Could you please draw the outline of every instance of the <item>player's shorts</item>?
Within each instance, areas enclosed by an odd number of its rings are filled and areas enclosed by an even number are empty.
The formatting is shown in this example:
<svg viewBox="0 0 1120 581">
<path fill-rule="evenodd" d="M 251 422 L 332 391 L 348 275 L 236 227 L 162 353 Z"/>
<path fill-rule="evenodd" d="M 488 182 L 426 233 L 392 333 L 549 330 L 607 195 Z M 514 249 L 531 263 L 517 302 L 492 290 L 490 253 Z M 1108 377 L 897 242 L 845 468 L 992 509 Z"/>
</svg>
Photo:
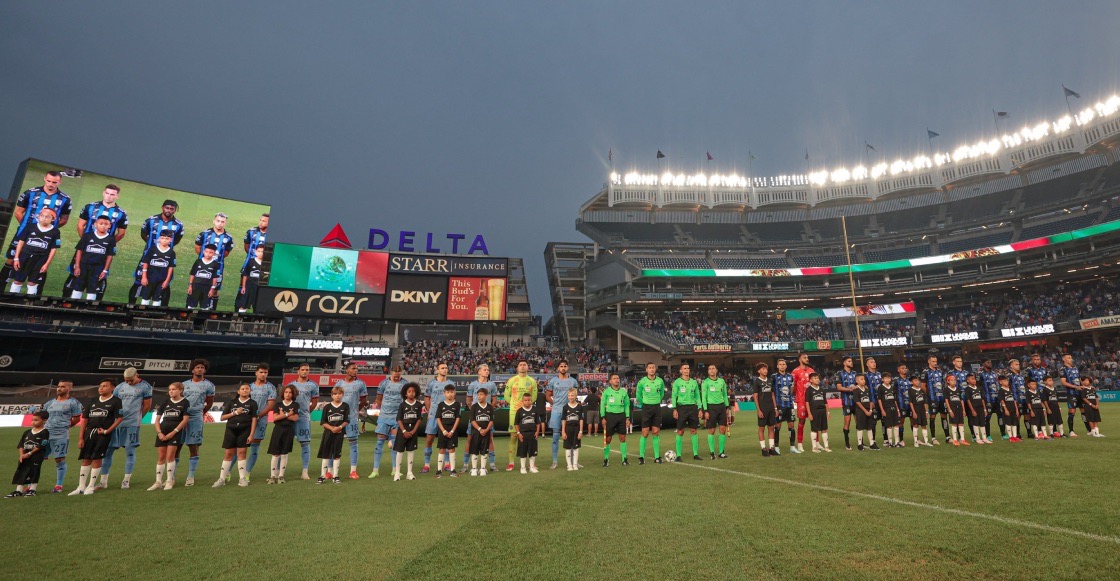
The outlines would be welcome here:
<svg viewBox="0 0 1120 581">
<path fill-rule="evenodd" d="M 936 415 L 940 414 L 943 415 L 947 414 L 947 409 L 946 402 L 943 400 L 939 401 L 932 401 L 928 403 L 929 409 L 929 415 Z"/>
<path fill-rule="evenodd" d="M 895 427 L 899 425 L 900 419 L 897 406 L 884 406 L 886 412 L 882 417 L 883 424 L 887 427 Z"/>
<path fill-rule="evenodd" d="M 1101 421 L 1100 409 L 1095 409 L 1087 405 L 1083 405 L 1083 412 L 1085 422 L 1100 423 Z"/>
<path fill-rule="evenodd" d="M 1077 409 L 1082 407 L 1082 399 L 1078 391 L 1073 390 L 1069 390 L 1067 397 L 1067 404 L 1070 409 Z"/>
<path fill-rule="evenodd" d="M 64 438 L 53 438 L 49 439 L 50 451 L 50 457 L 55 458 L 63 458 L 68 455 L 69 443 L 69 437 Z"/>
<path fill-rule="evenodd" d="M 393 448 L 393 450 L 399 453 L 416 450 L 418 446 L 418 434 L 413 434 L 413 437 L 403 437 L 399 436 L 395 438 Z"/>
<path fill-rule="evenodd" d="M 203 440 L 203 431 L 204 421 L 203 417 L 200 413 L 199 415 L 190 415 L 186 427 L 185 434 L 183 440 L 183 445 L 201 445 Z"/>
<path fill-rule="evenodd" d="M 791 422 L 795 421 L 795 414 L 793 408 L 787 408 L 783 409 L 778 409 L 776 415 L 776 423 Z"/>
<path fill-rule="evenodd" d="M 911 413 L 909 406 L 909 404 L 903 405 L 900 404 L 899 409 L 899 418 L 906 418 L 910 417 Z"/>
<path fill-rule="evenodd" d="M 251 434 L 248 426 L 240 428 L 232 428 L 227 425 L 223 440 L 222 449 L 228 449 L 247 448 Z"/>
<path fill-rule="evenodd" d="M 290 454 L 293 449 L 293 445 L 295 433 L 294 425 L 290 424 L 285 425 L 281 423 L 273 426 L 273 433 L 269 444 L 267 453 L 271 456 Z"/>
<path fill-rule="evenodd" d="M 815 432 L 820 432 L 827 431 L 828 427 L 828 411 L 827 407 L 813 408 L 813 418 L 811 421 L 811 430 Z"/>
<path fill-rule="evenodd" d="M 1004 419 L 1005 425 L 1015 425 L 1019 422 L 1020 414 L 1018 408 L 1012 405 L 1009 409 L 1010 413 L 1001 414 Z"/>
<path fill-rule="evenodd" d="M 429 411 L 426 425 L 425 430 L 425 435 L 439 435 L 438 419 L 433 409 L 432 411 Z"/>
<path fill-rule="evenodd" d="M 344 430 L 344 434 L 347 439 L 353 440 L 358 438 L 360 434 L 360 421 L 358 416 L 356 413 L 352 413 Z"/>
<path fill-rule="evenodd" d="M 549 419 L 547 426 L 553 433 L 557 434 L 561 433 L 561 426 L 563 415 L 563 409 L 561 405 L 554 404 Z"/>
<path fill-rule="evenodd" d="M 104 264 L 87 264 L 83 262 L 81 265 L 81 275 L 74 278 L 70 291 L 83 291 L 90 294 L 96 293 L 101 285 L 100 275 L 104 268 Z"/>
<path fill-rule="evenodd" d="M 111 440 L 109 446 L 112 448 L 128 448 L 133 449 L 140 446 L 139 431 L 139 426 L 126 426 L 122 424 L 117 427 L 111 434 Z"/>
<path fill-rule="evenodd" d="M 1033 409 L 1033 415 L 1031 418 L 1030 422 L 1033 427 L 1042 428 L 1045 424 L 1045 419 L 1044 408 L 1040 408 L 1036 409 Z"/>
<path fill-rule="evenodd" d="M 606 428 L 604 432 L 604 436 L 610 436 L 615 434 L 622 435 L 626 434 L 626 418 L 625 414 L 619 413 L 608 413 L 605 418 L 606 422 Z"/>
<path fill-rule="evenodd" d="M 923 426 L 928 423 L 928 417 L 925 405 L 915 406 L 915 414 L 912 418 L 912 424 L 917 424 Z"/>
<path fill-rule="evenodd" d="M 95 429 L 87 429 L 84 443 L 79 455 L 79 459 L 84 460 L 100 460 L 104 458 L 112 440 L 112 434 L 105 435 L 97 434 Z"/>
<path fill-rule="evenodd" d="M 397 430 L 398 427 L 395 419 L 379 416 L 376 425 L 375 434 L 388 437 L 391 436 L 393 431 Z"/>
<path fill-rule="evenodd" d="M 27 458 L 29 459 L 19 462 L 12 483 L 17 486 L 21 485 L 36 484 L 39 482 L 43 458 Z"/>
<path fill-rule="evenodd" d="M 518 441 L 517 448 L 517 458 L 526 458 L 538 456 L 538 442 L 534 434 L 529 434 L 524 436 L 524 441 Z M 608 430 L 610 424 L 608 419 Z M 607 414 L 611 416 L 615 414 Z"/>
<path fill-rule="evenodd" d="M 40 272 L 47 259 L 47 255 L 31 254 L 25 252 L 20 257 L 20 271 L 13 271 L 11 275 L 12 279 L 18 282 L 26 282 L 33 285 L 38 285 L 42 283 L 46 275 Z"/>
<path fill-rule="evenodd" d="M 458 446 L 458 436 L 454 435 L 450 437 L 445 436 L 442 432 L 437 437 L 437 446 L 439 450 L 448 449 L 456 449 Z"/>
<path fill-rule="evenodd" d="M 706 428 L 710 430 L 719 426 L 727 425 L 727 419 L 728 415 L 727 410 L 727 406 L 723 405 L 716 404 L 709 406 L 707 413 Z"/>
<path fill-rule="evenodd" d="M 844 416 L 851 416 L 855 411 L 855 407 L 853 403 L 842 403 L 842 412 Z"/>
<path fill-rule="evenodd" d="M 563 441 L 563 448 L 566 450 L 581 449 L 582 441 L 580 434 L 578 422 L 570 422 L 565 428 L 566 436 Z"/>
<path fill-rule="evenodd" d="M 485 436 L 475 433 L 470 434 L 468 441 L 468 450 L 470 455 L 488 455 L 490 445 L 492 438 L 492 432 L 488 432 Z"/>
<path fill-rule="evenodd" d="M 1049 404 L 1048 414 L 1051 418 L 1052 423 L 1061 423 L 1061 411 L 1059 402 L 1055 401 L 1051 401 L 1053 402 L 1048 402 Z"/>
<path fill-rule="evenodd" d="M 777 414 L 777 410 L 772 408 L 768 409 L 764 408 L 761 410 L 762 416 L 757 418 L 758 422 L 758 427 L 767 427 L 775 425 L 778 423 Z"/>
<path fill-rule="evenodd" d="M 948 409 L 952 411 L 953 417 L 949 419 L 951 424 L 964 424 L 966 416 L 963 402 L 948 402 Z"/>
<path fill-rule="evenodd" d="M 252 435 L 252 439 L 261 442 L 265 440 L 268 424 L 267 419 L 267 415 L 263 418 L 258 418 L 256 428 Z"/>
<path fill-rule="evenodd" d="M 676 408 L 677 413 L 676 426 L 678 430 L 682 430 L 686 428 L 695 429 L 699 427 L 699 413 L 698 406 L 694 405 L 681 405 Z"/>
<path fill-rule="evenodd" d="M 171 446 L 181 447 L 184 436 L 183 432 L 174 433 L 170 439 L 162 440 L 158 437 L 159 431 L 157 427 L 157 434 L 155 438 L 155 448 L 161 448 Z"/>
<path fill-rule="evenodd" d="M 295 440 L 299 442 L 311 442 L 311 428 L 309 416 L 299 416 L 295 423 Z"/>
<path fill-rule="evenodd" d="M 662 406 L 659 404 L 646 404 L 641 409 L 640 428 L 647 429 L 653 428 L 660 429 L 662 425 Z"/>
<path fill-rule="evenodd" d="M 854 414 L 856 427 L 857 430 L 869 430 L 873 429 L 873 422 L 871 416 L 862 412 L 861 410 L 857 410 Z"/>
<path fill-rule="evenodd" d="M 799 420 L 804 420 L 808 418 L 808 412 L 806 403 L 803 401 L 796 401 L 796 415 Z"/>
</svg>

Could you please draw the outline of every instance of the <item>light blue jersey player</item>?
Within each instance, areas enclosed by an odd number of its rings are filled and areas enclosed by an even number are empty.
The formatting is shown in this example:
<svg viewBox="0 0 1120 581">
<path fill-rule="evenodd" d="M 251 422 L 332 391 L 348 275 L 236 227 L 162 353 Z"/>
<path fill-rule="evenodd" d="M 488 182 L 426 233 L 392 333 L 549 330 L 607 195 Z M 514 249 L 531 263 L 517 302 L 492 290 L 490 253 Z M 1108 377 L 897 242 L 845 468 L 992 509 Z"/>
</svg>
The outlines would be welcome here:
<svg viewBox="0 0 1120 581">
<path fill-rule="evenodd" d="M 478 368 L 478 378 L 470 383 L 467 389 L 465 401 L 467 408 L 475 403 L 477 394 L 480 389 L 486 389 L 489 395 L 487 400 L 490 405 L 494 405 L 497 391 L 497 386 L 494 382 L 490 380 L 490 367 L 486 364 L 481 364 Z M 491 472 L 497 470 L 495 462 L 495 453 L 492 443 L 489 452 L 489 463 Z M 464 456 L 463 465 L 465 474 L 469 461 L 469 446 L 464 451 Z M 471 434 L 473 429 L 469 420 L 467 423 L 467 435 Z"/>
<path fill-rule="evenodd" d="M 135 449 L 140 446 L 139 432 L 143 416 L 151 409 L 153 392 L 152 386 L 140 378 L 135 368 L 129 367 L 123 373 L 124 380 L 114 388 L 113 395 L 122 400 L 122 422 L 112 433 L 109 446 L 102 464 L 100 488 L 108 486 L 108 476 L 112 463 L 112 459 L 116 449 L 125 447 L 126 453 L 125 473 L 121 485 L 122 490 L 130 487 L 130 480 L 135 464 Z"/>
<path fill-rule="evenodd" d="M 377 388 L 375 406 L 379 411 L 375 431 L 377 439 L 374 455 L 373 468 L 368 478 L 376 478 L 379 474 L 379 468 L 385 445 L 389 441 L 392 458 L 392 464 L 395 469 L 397 461 L 397 453 L 391 449 L 395 439 L 397 428 L 397 415 L 399 407 L 403 400 L 402 393 L 403 387 L 407 383 L 402 377 L 403 368 L 399 365 L 394 365 L 390 371 L 390 376 L 382 381 Z"/>
<path fill-rule="evenodd" d="M 569 389 L 579 387 L 576 379 L 568 374 L 569 366 L 567 361 L 561 360 L 557 366 L 558 376 L 550 380 L 545 392 L 547 401 L 551 404 L 551 409 L 548 426 L 552 431 L 552 462 L 551 469 L 557 469 L 561 432 L 561 423 Z"/>
<path fill-rule="evenodd" d="M 309 379 L 310 368 L 308 364 L 301 364 L 297 371 L 297 379 L 289 384 L 296 388 L 297 396 L 295 400 L 299 407 L 297 416 L 295 437 L 301 448 L 302 470 L 301 479 L 310 480 L 308 472 L 311 455 L 310 447 L 311 435 L 310 413 L 317 405 L 319 397 L 319 385 Z"/>
<path fill-rule="evenodd" d="M 345 378 L 336 382 L 335 386 L 343 389 L 343 401 L 349 405 L 351 415 L 345 429 L 345 437 L 349 440 L 350 450 L 350 463 L 351 467 L 350 479 L 358 479 L 357 467 L 358 463 L 358 440 L 360 429 L 358 411 L 366 406 L 368 395 L 368 388 L 364 381 L 358 378 L 358 368 L 356 364 L 351 363 L 345 367 Z"/>
<path fill-rule="evenodd" d="M 448 367 L 446 363 L 440 363 L 436 370 L 436 378 L 430 381 L 425 390 L 424 399 L 427 412 L 427 422 L 425 431 L 426 439 L 424 454 L 424 465 L 421 472 L 425 473 L 429 472 L 433 444 L 439 432 L 437 416 L 435 412 L 435 407 L 443 398 L 444 388 L 449 385 L 454 386 L 454 382 L 448 380 Z M 436 459 L 442 462 L 444 459 Z"/>
<path fill-rule="evenodd" d="M 216 393 L 216 386 L 204 377 L 210 365 L 206 359 L 197 358 L 191 362 L 191 379 L 183 381 L 183 396 L 189 403 L 188 411 L 189 417 L 182 444 L 188 447 L 190 453 L 188 471 L 185 486 L 193 486 L 199 460 L 199 448 L 202 443 L 205 418 L 213 404 Z"/>
<path fill-rule="evenodd" d="M 259 456 L 259 448 L 266 436 L 269 414 L 275 407 L 277 396 L 277 391 L 274 385 L 268 381 L 269 365 L 265 363 L 260 363 L 255 372 L 255 380 L 250 384 L 250 398 L 257 403 L 258 414 L 256 428 L 251 438 L 246 467 L 246 473 L 247 479 Z"/>
<path fill-rule="evenodd" d="M 46 402 L 42 408 L 50 414 L 45 426 L 49 433 L 50 455 L 56 460 L 56 484 L 52 492 L 58 493 L 62 491 L 62 487 L 67 469 L 66 458 L 69 446 L 69 432 L 71 427 L 80 421 L 83 409 L 79 401 L 70 395 L 73 385 L 71 381 L 60 381 L 56 388 L 57 397 Z"/>
</svg>

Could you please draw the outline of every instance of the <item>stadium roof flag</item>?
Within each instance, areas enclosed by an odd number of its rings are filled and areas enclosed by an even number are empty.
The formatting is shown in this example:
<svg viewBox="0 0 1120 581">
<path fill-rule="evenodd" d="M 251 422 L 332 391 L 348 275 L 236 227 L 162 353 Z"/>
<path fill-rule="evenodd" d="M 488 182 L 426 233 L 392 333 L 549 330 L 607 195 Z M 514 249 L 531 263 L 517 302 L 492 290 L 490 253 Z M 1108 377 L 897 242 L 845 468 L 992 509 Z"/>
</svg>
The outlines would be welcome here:
<svg viewBox="0 0 1120 581">
<path fill-rule="evenodd" d="M 339 223 L 337 223 L 324 238 L 320 242 L 319 246 L 330 248 L 351 249 L 353 245 Z"/>
<path fill-rule="evenodd" d="M 1080 99 L 1082 95 L 1070 89 L 1063 84 L 1062 86 L 1064 94 L 1064 96 L 1068 97 L 1072 97 Z"/>
<path fill-rule="evenodd" d="M 609 161 L 613 161 L 613 148 L 609 148 L 608 155 L 608 159 Z"/>
<path fill-rule="evenodd" d="M 930 130 L 927 127 L 927 135 L 928 139 L 932 139 L 940 136 L 939 135 L 939 134 Z"/>
<path fill-rule="evenodd" d="M 1009 113 L 1005 111 L 999 111 L 995 113 L 997 117 L 1008 117 Z"/>
<path fill-rule="evenodd" d="M 875 147 L 865 141 L 866 150 L 867 149 L 871 151 L 876 151 Z"/>
<path fill-rule="evenodd" d="M 666 157 L 661 150 L 657 150 L 656 157 L 657 159 L 661 159 Z"/>
<path fill-rule="evenodd" d="M 714 158 L 710 152 L 706 152 L 706 156 L 708 161 L 710 161 L 714 160 Z"/>
</svg>

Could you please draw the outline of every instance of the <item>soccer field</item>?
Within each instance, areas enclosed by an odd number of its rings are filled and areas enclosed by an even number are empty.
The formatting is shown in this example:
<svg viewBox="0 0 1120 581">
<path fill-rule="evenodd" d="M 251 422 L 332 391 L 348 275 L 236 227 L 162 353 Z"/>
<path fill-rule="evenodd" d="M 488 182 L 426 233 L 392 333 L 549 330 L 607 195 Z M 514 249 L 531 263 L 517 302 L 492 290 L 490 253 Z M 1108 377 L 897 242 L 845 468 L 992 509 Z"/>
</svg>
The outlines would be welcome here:
<svg viewBox="0 0 1120 581">
<path fill-rule="evenodd" d="M 417 481 L 391 482 L 387 452 L 379 480 L 368 480 L 373 451 L 373 433 L 361 436 L 359 470 L 363 479 L 336 485 L 299 481 L 299 448 L 290 458 L 287 485 L 266 485 L 269 457 L 261 455 L 249 487 L 210 488 L 219 471 L 222 425 L 208 425 L 196 487 L 185 489 L 186 453 L 175 491 L 145 491 L 154 479 L 153 428 L 145 425 L 132 490 L 119 490 L 124 454 L 115 457 L 110 488 L 87 498 L 51 494 L 55 464 L 45 463 L 38 498 L 0 501 L 7 542 L 0 544 L 5 576 L 47 575 L 53 579 L 97 571 L 121 578 L 153 577 L 244 578 L 325 576 L 332 578 L 600 578 L 639 574 L 659 578 L 1073 578 L 1110 577 L 1120 565 L 1120 510 L 1110 502 L 1120 483 L 1117 461 L 1120 436 L 1011 444 L 1001 441 L 992 446 L 913 448 L 858 453 L 844 451 L 838 410 L 832 410 L 832 454 L 789 455 L 784 431 L 781 458 L 761 458 L 751 414 L 742 413 L 729 441 L 729 459 L 710 461 L 701 436 L 702 462 L 621 466 L 616 442 L 610 468 L 602 468 L 601 439 L 586 437 L 581 471 L 550 470 L 550 440 L 541 442 L 540 474 L 502 473 L 454 479 L 418 474 L 423 450 L 417 451 Z M 0 429 L 4 464 L 15 471 L 14 447 L 23 429 Z M 1104 406 L 1102 432 L 1120 423 L 1120 406 Z M 67 493 L 77 484 L 76 436 L 72 441 Z M 498 441 L 498 462 L 505 467 L 507 443 Z M 673 434 L 662 434 L 662 450 L 673 447 Z M 637 434 L 631 438 L 630 454 L 637 454 Z"/>
</svg>

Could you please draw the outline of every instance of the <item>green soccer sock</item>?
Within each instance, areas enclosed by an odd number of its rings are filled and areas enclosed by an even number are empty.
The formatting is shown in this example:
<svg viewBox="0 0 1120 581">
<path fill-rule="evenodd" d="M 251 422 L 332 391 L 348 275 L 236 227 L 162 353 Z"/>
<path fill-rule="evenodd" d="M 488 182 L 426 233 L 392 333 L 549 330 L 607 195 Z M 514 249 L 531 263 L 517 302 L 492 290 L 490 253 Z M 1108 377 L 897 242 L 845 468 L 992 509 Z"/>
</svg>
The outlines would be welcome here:
<svg viewBox="0 0 1120 581">
<path fill-rule="evenodd" d="M 628 446 L 627 442 L 620 442 L 620 451 L 624 461 L 628 456 Z"/>
<path fill-rule="evenodd" d="M 691 443 L 693 455 L 698 455 L 699 447 L 699 436 L 696 434 L 691 434 Z"/>
<path fill-rule="evenodd" d="M 675 439 L 675 443 L 676 453 L 679 458 L 682 454 L 683 436 L 678 434 Z"/>
<path fill-rule="evenodd" d="M 604 460 L 609 460 L 610 452 L 610 445 L 609 443 L 604 445 Z"/>
<path fill-rule="evenodd" d="M 660 445 L 660 436 L 653 436 L 653 450 L 655 458 L 661 458 Z"/>
<path fill-rule="evenodd" d="M 715 453 L 715 439 L 714 435 L 710 434 L 707 437 L 707 444 L 709 452 L 713 454 Z"/>
<path fill-rule="evenodd" d="M 643 436 L 639 438 L 640 457 L 644 458 L 646 450 L 647 438 Z"/>
<path fill-rule="evenodd" d="M 719 437 L 719 453 L 724 455 L 726 447 L 727 435 L 722 433 Z"/>
</svg>

